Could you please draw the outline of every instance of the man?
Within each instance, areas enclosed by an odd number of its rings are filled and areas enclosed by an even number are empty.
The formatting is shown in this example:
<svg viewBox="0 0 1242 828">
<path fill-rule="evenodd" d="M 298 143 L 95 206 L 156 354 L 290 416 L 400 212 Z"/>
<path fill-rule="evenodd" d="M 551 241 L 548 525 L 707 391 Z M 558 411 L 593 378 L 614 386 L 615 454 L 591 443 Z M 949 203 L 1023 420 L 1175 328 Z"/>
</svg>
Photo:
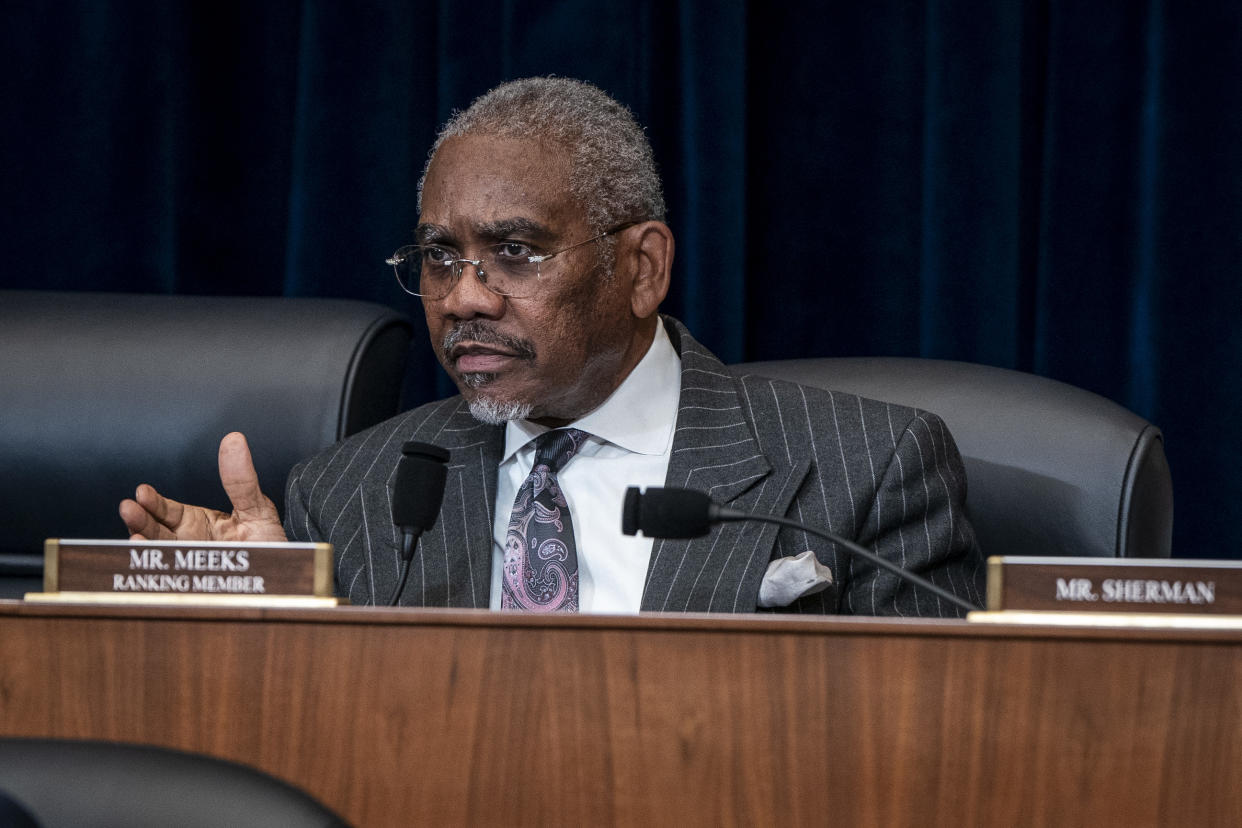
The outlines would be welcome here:
<svg viewBox="0 0 1242 828">
<path fill-rule="evenodd" d="M 982 563 L 962 509 L 966 483 L 958 452 L 941 420 L 929 413 L 757 377 L 735 378 L 676 321 L 657 312 L 668 290 L 674 245 L 649 144 L 628 110 L 591 85 L 566 79 L 534 78 L 498 86 L 451 119 L 436 141 L 421 184 L 417 243 L 391 259 L 406 290 L 421 296 L 434 347 L 461 395 L 415 409 L 346 440 L 291 471 L 284 525 L 259 491 L 244 438 L 230 434 L 221 445 L 221 478 L 235 508 L 232 516 L 179 504 L 144 486 L 120 510 L 131 533 L 150 538 L 291 539 L 333 542 L 338 593 L 358 605 L 385 602 L 399 569 L 400 537 L 391 520 L 391 483 L 405 440 L 432 442 L 450 451 L 446 492 L 437 524 L 420 538 L 402 604 L 625 613 L 640 610 L 750 612 L 762 605 L 793 611 L 918 615 L 957 615 L 953 606 L 804 533 L 756 523 L 726 524 L 691 542 L 629 538 L 620 533 L 621 503 L 627 486 L 675 486 L 699 489 L 738 509 L 790 517 L 843 534 L 976 604 L 981 600 Z M 808 589 L 769 589 L 784 564 L 808 572 Z"/>
</svg>

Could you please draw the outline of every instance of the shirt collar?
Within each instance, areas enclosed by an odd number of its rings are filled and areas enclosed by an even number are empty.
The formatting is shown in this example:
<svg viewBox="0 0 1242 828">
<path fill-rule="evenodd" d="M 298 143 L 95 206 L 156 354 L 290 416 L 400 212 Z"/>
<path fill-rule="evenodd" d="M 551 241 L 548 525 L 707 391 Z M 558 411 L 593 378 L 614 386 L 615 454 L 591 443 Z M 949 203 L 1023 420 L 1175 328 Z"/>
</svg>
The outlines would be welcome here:
<svg viewBox="0 0 1242 828">
<path fill-rule="evenodd" d="M 680 359 L 669 338 L 662 323 L 658 321 L 652 343 L 647 352 L 618 388 L 598 407 L 567 426 L 581 429 L 599 440 L 614 444 L 633 453 L 652 455 L 664 454 L 670 446 L 674 431 L 680 395 Z M 527 420 L 510 420 L 506 427 L 503 462 L 507 461 L 532 440 L 550 429 Z"/>
</svg>

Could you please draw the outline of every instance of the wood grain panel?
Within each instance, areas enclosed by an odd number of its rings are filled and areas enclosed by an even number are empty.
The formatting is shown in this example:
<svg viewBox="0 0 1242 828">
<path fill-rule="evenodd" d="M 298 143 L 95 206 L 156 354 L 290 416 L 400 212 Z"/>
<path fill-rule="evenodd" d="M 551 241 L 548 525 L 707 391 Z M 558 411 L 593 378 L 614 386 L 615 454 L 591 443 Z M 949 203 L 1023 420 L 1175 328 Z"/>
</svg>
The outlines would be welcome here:
<svg viewBox="0 0 1242 828">
<path fill-rule="evenodd" d="M 358 825 L 459 824 L 767 825 L 1242 825 L 1242 636 L 1236 632 L 1151 632 L 980 627 L 954 622 L 702 618 L 532 619 L 483 613 L 382 610 L 209 610 L 0 607 L 0 734 L 85 737 L 144 742 L 200 751 L 256 765 L 308 790 Z"/>
</svg>

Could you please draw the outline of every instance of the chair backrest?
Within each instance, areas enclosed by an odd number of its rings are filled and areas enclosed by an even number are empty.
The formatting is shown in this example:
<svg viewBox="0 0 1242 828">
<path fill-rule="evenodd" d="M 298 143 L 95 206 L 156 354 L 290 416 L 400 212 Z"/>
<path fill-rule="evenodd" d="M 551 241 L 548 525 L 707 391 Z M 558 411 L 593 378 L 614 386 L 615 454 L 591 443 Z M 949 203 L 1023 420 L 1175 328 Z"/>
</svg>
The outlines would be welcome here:
<svg viewBox="0 0 1242 828">
<path fill-rule="evenodd" d="M 346 436 L 397 413 L 412 328 L 408 320 L 386 307 L 359 301 L 300 298 L 240 298 L 21 291 L 0 291 L 0 566 L 12 573 L 38 569 L 45 537 L 124 537 L 116 505 L 143 481 L 176 499 L 228 510 L 215 467 L 220 437 L 235 429 L 247 434 L 264 491 L 282 508 L 286 473 L 297 461 Z M 15 589 L 38 588 L 37 578 Z"/>
<path fill-rule="evenodd" d="M 257 769 L 209 756 L 150 746 L 91 741 L 0 738 L 0 790 L 25 810 L 41 828 L 111 828 L 115 826 L 201 828 L 229 828 L 249 826 L 268 828 L 336 828 L 347 823 L 311 796 L 292 785 Z"/>
<path fill-rule="evenodd" d="M 1021 372 L 970 363 L 910 358 L 867 357 L 806 359 L 733 365 L 734 372 L 778 378 L 920 408 L 941 415 L 956 439 L 966 467 L 969 488 L 967 508 L 985 555 L 1040 555 L 1168 557 L 1171 551 L 1173 507 L 1172 484 L 1160 430 L 1139 416 L 1098 395 L 1067 384 Z"/>
</svg>

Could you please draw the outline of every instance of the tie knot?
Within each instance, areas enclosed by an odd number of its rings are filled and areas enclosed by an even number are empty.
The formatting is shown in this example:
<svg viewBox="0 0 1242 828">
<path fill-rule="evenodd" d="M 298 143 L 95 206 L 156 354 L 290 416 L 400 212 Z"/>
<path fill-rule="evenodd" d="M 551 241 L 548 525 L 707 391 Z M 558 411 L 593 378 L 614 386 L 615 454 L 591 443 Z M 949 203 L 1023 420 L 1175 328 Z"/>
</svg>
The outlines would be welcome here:
<svg viewBox="0 0 1242 828">
<path fill-rule="evenodd" d="M 557 429 L 545 433 L 536 438 L 535 443 L 536 453 L 533 466 L 547 466 L 554 475 L 574 456 L 589 435 L 585 432 L 578 429 Z"/>
</svg>

